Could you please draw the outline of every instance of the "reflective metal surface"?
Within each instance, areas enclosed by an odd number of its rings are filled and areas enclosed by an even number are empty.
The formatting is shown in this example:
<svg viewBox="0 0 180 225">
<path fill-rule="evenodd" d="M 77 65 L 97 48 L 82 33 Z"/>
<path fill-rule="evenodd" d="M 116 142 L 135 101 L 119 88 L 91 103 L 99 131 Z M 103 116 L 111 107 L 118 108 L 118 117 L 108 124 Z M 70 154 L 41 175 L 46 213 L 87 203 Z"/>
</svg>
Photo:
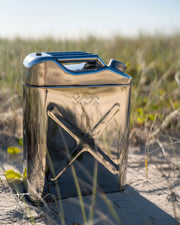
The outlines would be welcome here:
<svg viewBox="0 0 180 225">
<path fill-rule="evenodd" d="M 64 61 L 61 61 L 61 67 L 53 61 L 46 61 L 33 64 L 29 61 L 29 68 L 26 61 L 25 65 L 27 69 L 24 81 L 24 151 L 25 167 L 27 167 L 27 184 L 28 192 L 36 199 L 44 198 L 51 195 L 62 198 L 77 195 L 74 168 L 82 194 L 86 195 L 92 193 L 93 187 L 93 179 L 97 162 L 98 175 L 97 176 L 97 191 L 102 192 L 112 192 L 124 189 L 126 182 L 126 172 L 128 148 L 129 114 L 131 81 L 131 77 L 120 72 L 109 69 L 103 70 L 104 65 L 101 60 L 95 61 L 88 61 L 82 57 L 73 59 L 68 56 L 67 65 L 63 65 Z M 67 77 L 66 70 L 71 70 L 69 68 L 73 69 L 73 73 L 77 73 L 76 75 L 68 74 L 71 78 Z M 72 61 L 80 63 L 75 65 L 69 65 Z M 99 74 L 98 70 L 100 70 L 101 78 Z"/>
<path fill-rule="evenodd" d="M 71 52 L 69 53 L 41 53 L 41 55 L 34 53 L 27 56 L 24 61 L 24 65 L 28 69 L 24 75 L 24 83 L 31 85 L 38 86 L 43 86 L 72 85 L 89 85 L 118 84 L 131 84 L 131 77 L 125 74 L 120 70 L 114 68 L 110 66 L 105 65 L 103 61 L 96 55 L 93 55 L 89 53 L 79 52 L 75 53 Z M 76 69 L 74 70 L 68 68 L 67 64 L 71 64 L 71 68 L 76 65 Z M 82 62 L 86 63 L 82 69 Z M 79 69 L 77 68 L 79 64 Z"/>
</svg>

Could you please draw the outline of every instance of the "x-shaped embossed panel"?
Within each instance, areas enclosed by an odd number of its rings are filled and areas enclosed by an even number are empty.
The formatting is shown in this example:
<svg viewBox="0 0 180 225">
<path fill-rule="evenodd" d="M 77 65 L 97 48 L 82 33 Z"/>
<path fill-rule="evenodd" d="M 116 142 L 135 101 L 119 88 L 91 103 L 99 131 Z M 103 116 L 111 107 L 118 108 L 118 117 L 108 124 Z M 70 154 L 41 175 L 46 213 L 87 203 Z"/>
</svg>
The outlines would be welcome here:
<svg viewBox="0 0 180 225">
<path fill-rule="evenodd" d="M 95 159 L 105 167 L 112 173 L 114 174 L 118 173 L 118 165 L 97 145 L 96 140 L 98 137 L 104 130 L 112 121 L 117 113 L 118 113 L 120 109 L 120 105 L 121 104 L 117 103 L 112 106 L 90 130 L 88 133 L 86 133 L 82 132 L 82 130 L 72 124 L 61 112 L 57 107 L 55 107 L 47 112 L 49 117 L 64 130 L 76 141 L 76 145 L 74 149 L 71 151 L 69 157 L 64 159 L 60 162 L 61 166 L 61 168 L 59 172 L 55 177 L 50 180 L 54 181 L 57 180 L 67 169 L 83 152 L 87 152 L 91 154 Z M 63 144 L 68 148 L 67 147 L 66 143 Z M 65 138 L 63 142 L 66 142 Z M 69 149 L 65 150 L 69 151 Z"/>
</svg>

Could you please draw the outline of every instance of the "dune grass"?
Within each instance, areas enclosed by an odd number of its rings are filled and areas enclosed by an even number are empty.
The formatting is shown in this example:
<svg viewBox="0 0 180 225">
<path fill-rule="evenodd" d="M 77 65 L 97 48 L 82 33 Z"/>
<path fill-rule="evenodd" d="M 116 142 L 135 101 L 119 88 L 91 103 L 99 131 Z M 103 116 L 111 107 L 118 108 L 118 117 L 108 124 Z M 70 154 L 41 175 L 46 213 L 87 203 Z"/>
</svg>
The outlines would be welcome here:
<svg viewBox="0 0 180 225">
<path fill-rule="evenodd" d="M 152 122 L 157 114 L 157 119 L 161 121 L 164 119 L 165 115 L 178 108 L 180 108 L 179 93 L 179 88 L 175 78 L 176 73 L 180 70 L 180 35 L 176 35 L 168 37 L 160 35 L 156 36 L 140 36 L 137 38 L 124 38 L 117 36 L 112 37 L 112 39 L 106 39 L 102 40 L 92 36 L 78 40 L 57 40 L 52 38 L 40 39 L 22 39 L 18 38 L 10 40 L 6 39 L 0 39 L 0 88 L 10 88 L 11 93 L 20 95 L 22 98 L 22 91 L 23 61 L 26 55 L 32 52 L 41 51 L 73 51 L 80 50 L 95 53 L 101 57 L 105 63 L 108 63 L 111 58 L 121 61 L 127 65 L 126 73 L 133 77 L 133 82 L 131 108 L 131 125 L 134 126 L 135 124 L 142 125 L 147 121 Z"/>
</svg>

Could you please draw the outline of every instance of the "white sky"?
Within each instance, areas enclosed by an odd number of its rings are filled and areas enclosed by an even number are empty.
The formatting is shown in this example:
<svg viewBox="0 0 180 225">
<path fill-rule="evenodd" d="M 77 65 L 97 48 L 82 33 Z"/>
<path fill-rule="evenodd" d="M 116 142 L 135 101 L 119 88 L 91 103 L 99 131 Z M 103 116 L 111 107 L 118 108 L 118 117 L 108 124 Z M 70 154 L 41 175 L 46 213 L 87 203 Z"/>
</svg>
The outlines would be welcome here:
<svg viewBox="0 0 180 225">
<path fill-rule="evenodd" d="M 0 0 L 0 37 L 12 37 L 16 36 L 29 37 L 43 37 L 52 36 L 58 38 L 76 38 L 91 34 L 105 37 L 109 37 L 114 34 L 118 34 L 128 36 L 133 36 L 139 34 L 139 32 L 146 32 L 150 33 L 161 32 L 169 34 L 173 32 L 180 32 L 180 0 L 112 0 L 110 1 L 104 0 L 33 0 L 29 1 L 23 0 Z"/>
</svg>

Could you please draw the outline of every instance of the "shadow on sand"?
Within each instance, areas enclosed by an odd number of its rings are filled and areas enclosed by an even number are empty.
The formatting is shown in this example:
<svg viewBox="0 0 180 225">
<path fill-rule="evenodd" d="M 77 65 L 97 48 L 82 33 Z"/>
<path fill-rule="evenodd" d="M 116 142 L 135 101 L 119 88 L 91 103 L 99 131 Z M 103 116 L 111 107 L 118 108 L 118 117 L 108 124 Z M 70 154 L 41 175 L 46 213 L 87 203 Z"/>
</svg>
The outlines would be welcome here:
<svg viewBox="0 0 180 225">
<path fill-rule="evenodd" d="M 91 218 L 95 218 L 91 224 L 106 224 L 141 225 L 148 224 L 146 225 L 164 224 L 162 225 L 178 224 L 178 222 L 171 216 L 151 202 L 145 198 L 140 195 L 133 187 L 127 186 L 126 190 L 120 193 L 118 192 L 106 194 L 99 194 L 95 196 L 95 202 L 92 195 L 84 196 L 83 199 L 84 211 L 86 215 L 83 217 L 82 208 L 82 202 L 80 202 L 79 197 L 73 197 L 55 201 L 56 202 L 50 202 L 43 205 L 36 205 L 26 199 L 23 192 L 24 190 L 23 186 L 21 182 L 16 182 L 15 184 L 11 183 L 10 186 L 13 191 L 11 192 L 17 196 L 22 196 L 17 198 L 22 204 L 22 211 L 11 212 L 10 214 L 14 216 L 14 221 L 20 221 L 24 218 L 23 213 L 27 214 L 26 215 L 26 220 L 33 221 L 36 223 L 45 224 L 63 224 L 63 220 L 67 225 L 78 224 L 84 224 L 84 218 L 88 220 Z M 4 165 L 11 167 L 16 168 L 22 173 L 22 154 L 11 157 L 7 156 L 9 155 L 1 145 L 0 152 L 1 157 L 0 162 L 1 172 L 4 168 L 5 170 Z M 93 200 L 94 202 L 94 210 L 92 210 Z M 13 143 L 17 143 L 15 139 Z M 8 201 L 8 195 L 7 198 Z"/>
</svg>

